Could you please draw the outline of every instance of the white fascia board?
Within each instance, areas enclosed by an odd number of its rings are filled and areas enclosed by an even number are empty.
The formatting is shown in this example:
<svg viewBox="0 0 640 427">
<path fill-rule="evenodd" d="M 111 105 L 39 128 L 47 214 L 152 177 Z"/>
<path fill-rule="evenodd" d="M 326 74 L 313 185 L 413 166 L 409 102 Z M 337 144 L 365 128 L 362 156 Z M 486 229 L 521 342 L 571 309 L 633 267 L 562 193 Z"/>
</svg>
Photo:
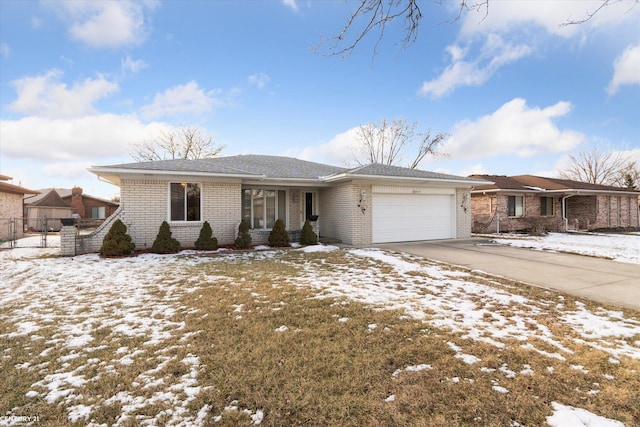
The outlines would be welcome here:
<svg viewBox="0 0 640 427">
<path fill-rule="evenodd" d="M 619 195 L 632 196 L 636 196 L 640 197 L 640 192 L 631 190 L 629 191 L 622 190 L 622 191 L 597 190 L 575 189 L 563 189 L 561 190 L 547 190 L 547 193 L 561 194 L 566 193 L 574 195 L 608 195 L 612 196 Z"/>
<path fill-rule="evenodd" d="M 263 179 L 244 179 L 242 184 L 248 186 L 258 186 L 263 187 L 268 186 L 293 187 L 318 187 L 327 188 L 331 186 L 331 185 L 317 179 L 307 179 L 285 178 L 265 178 Z"/>
<path fill-rule="evenodd" d="M 248 174 L 216 173 L 197 171 L 186 171 L 164 170 L 135 169 L 123 168 L 97 167 L 93 166 L 87 170 L 99 176 L 104 175 L 116 175 L 120 176 L 125 175 L 162 176 L 188 176 L 209 177 L 232 178 L 236 178 L 245 179 L 249 178 L 254 179 L 266 179 L 264 175 L 261 176 Z"/>
<path fill-rule="evenodd" d="M 543 192 L 534 190 L 511 189 L 510 189 L 472 189 L 471 192 L 475 194 L 492 193 L 507 193 L 512 194 L 516 193 L 523 194 L 542 194 L 547 192 Z"/>
<path fill-rule="evenodd" d="M 467 180 L 460 180 L 441 178 L 403 177 L 397 176 L 387 176 L 373 175 L 353 174 L 344 173 L 333 175 L 319 178 L 324 182 L 328 183 L 341 181 L 354 180 L 364 180 L 382 182 L 394 181 L 403 183 L 422 184 L 434 183 L 447 184 L 458 187 L 472 187 L 478 185 L 489 185 L 494 183 L 491 181 Z"/>
</svg>

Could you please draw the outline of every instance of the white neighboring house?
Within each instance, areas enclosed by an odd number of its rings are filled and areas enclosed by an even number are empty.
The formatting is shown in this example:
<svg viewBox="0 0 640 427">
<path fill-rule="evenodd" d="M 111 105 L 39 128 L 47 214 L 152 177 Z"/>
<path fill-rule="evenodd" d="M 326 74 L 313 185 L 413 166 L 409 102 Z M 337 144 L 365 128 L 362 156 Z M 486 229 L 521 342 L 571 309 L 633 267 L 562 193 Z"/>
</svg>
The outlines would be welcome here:
<svg viewBox="0 0 640 427">
<path fill-rule="evenodd" d="M 349 169 L 286 157 L 259 155 L 240 155 L 196 160 L 170 160 L 91 167 L 89 171 L 120 187 L 121 197 L 120 208 L 95 235 L 95 241 L 82 244 L 81 252 L 97 251 L 110 223 L 118 217 L 124 222 L 138 249 L 150 248 L 157 234 L 160 224 L 166 220 L 183 247 L 192 247 L 204 221 L 208 221 L 221 244 L 232 244 L 236 238 L 238 225 L 243 219 L 249 222 L 254 243 L 265 242 L 275 221 L 280 218 L 293 234 L 301 229 L 306 219 L 310 219 L 321 238 L 358 246 L 389 242 L 466 238 L 471 235 L 470 191 L 473 186 L 489 182 L 475 179 L 400 167 L 375 164 Z"/>
</svg>

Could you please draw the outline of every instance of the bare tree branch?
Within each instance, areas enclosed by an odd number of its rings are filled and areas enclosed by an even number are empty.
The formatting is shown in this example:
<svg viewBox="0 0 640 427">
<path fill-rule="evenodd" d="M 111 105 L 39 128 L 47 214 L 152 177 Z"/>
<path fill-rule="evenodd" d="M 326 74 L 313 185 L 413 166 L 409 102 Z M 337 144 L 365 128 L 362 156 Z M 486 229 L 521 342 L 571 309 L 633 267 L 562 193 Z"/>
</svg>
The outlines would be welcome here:
<svg viewBox="0 0 640 427">
<path fill-rule="evenodd" d="M 407 163 L 407 167 L 416 168 L 427 155 L 440 155 L 439 150 L 442 144 L 448 135 L 444 133 L 439 133 L 432 137 L 431 130 L 424 134 L 416 132 L 418 122 L 409 123 L 406 119 L 394 119 L 390 122 L 385 118 L 379 124 L 371 123 L 360 126 L 357 133 L 360 144 L 355 155 L 357 163 L 361 165 L 375 163 L 389 165 L 397 165 L 401 164 L 404 156 L 413 155 L 412 160 Z M 420 141 L 415 148 L 416 140 Z"/>
<path fill-rule="evenodd" d="M 341 31 L 336 35 L 323 39 L 315 50 L 319 52 L 320 48 L 327 48 L 326 56 L 339 56 L 347 59 L 356 48 L 370 33 L 377 32 L 377 38 L 373 50 L 373 56 L 377 55 L 380 44 L 385 36 L 385 31 L 392 22 L 398 20 L 403 20 L 404 28 L 404 37 L 400 39 L 401 50 L 406 49 L 416 41 L 423 14 L 420 4 L 425 5 L 418 0 L 353 0 L 358 4 L 350 15 Z M 483 21 L 488 15 L 491 0 L 456 0 L 459 6 L 457 16 L 449 22 L 454 22 L 460 19 L 464 13 L 475 11 L 484 13 Z M 639 4 L 640 0 L 600 0 L 599 4 L 594 11 L 587 11 L 584 18 L 575 20 L 569 19 L 562 26 L 583 24 L 613 4 L 627 2 L 631 4 L 630 10 Z M 432 0 L 437 4 L 442 5 L 446 0 Z"/>
<path fill-rule="evenodd" d="M 197 126 L 186 126 L 182 125 L 179 129 L 170 131 L 161 131 L 158 136 L 150 140 L 134 145 L 130 156 L 137 161 L 154 161 L 172 159 L 198 159 L 209 158 L 218 156 L 225 147 L 214 143 L 212 135 L 205 135 Z"/>
<path fill-rule="evenodd" d="M 440 152 L 441 147 L 444 142 L 449 136 L 449 134 L 441 132 L 433 136 L 431 134 L 431 128 L 426 133 L 420 135 L 421 141 L 414 159 L 408 166 L 409 168 L 413 169 L 417 168 L 420 163 L 427 155 L 448 157 L 447 154 Z"/>
<path fill-rule="evenodd" d="M 587 11 L 585 17 L 581 19 L 575 20 L 569 19 L 564 23 L 560 26 L 579 25 L 587 22 L 591 20 L 592 18 L 603 10 L 615 3 L 627 2 L 631 3 L 630 11 L 632 9 L 640 3 L 640 0 L 601 0 L 600 4 L 595 10 L 591 12 Z"/>
<path fill-rule="evenodd" d="M 329 52 L 326 56 L 340 56 L 346 58 L 350 56 L 361 41 L 371 32 L 375 30 L 379 32 L 374 48 L 374 56 L 377 51 L 378 47 L 384 36 L 387 25 L 398 18 L 403 17 L 405 26 L 405 35 L 401 42 L 403 49 L 414 43 L 417 38 L 420 21 L 423 16 L 417 0 L 360 0 L 359 5 L 351 14 L 341 32 L 336 36 L 323 40 L 318 47 L 328 45 Z M 352 33 L 356 34 L 351 42 L 346 43 L 347 36 Z M 347 46 L 342 46 L 345 42 Z"/>
<path fill-rule="evenodd" d="M 635 167 L 629 156 L 620 151 L 604 150 L 596 144 L 592 145 L 584 148 L 576 154 L 570 154 L 569 157 L 571 163 L 567 169 L 560 173 L 561 177 L 572 180 L 594 184 L 605 185 L 620 186 L 621 178 L 629 169 Z"/>
</svg>

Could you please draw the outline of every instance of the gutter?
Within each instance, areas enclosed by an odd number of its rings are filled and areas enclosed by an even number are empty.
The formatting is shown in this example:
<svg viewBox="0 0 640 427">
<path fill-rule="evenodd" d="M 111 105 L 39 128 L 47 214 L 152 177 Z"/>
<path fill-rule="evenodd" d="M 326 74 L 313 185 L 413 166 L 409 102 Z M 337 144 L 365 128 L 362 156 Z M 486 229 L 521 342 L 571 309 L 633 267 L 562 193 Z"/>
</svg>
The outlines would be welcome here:
<svg viewBox="0 0 640 427">
<path fill-rule="evenodd" d="M 568 232 L 568 219 L 566 215 L 566 199 L 567 199 L 576 195 L 580 193 L 578 191 L 576 194 L 572 194 L 565 196 L 562 197 L 562 213 L 563 219 L 565 226 L 565 232 Z"/>
<path fill-rule="evenodd" d="M 463 179 L 455 179 L 439 178 L 435 177 L 431 178 L 425 177 L 404 177 L 388 175 L 373 175 L 355 174 L 342 173 L 321 177 L 320 178 L 321 181 L 329 183 L 344 180 L 362 180 L 385 181 L 395 181 L 419 184 L 436 183 L 456 184 L 464 186 L 472 186 L 493 184 L 493 181 L 484 181 L 475 179 L 471 180 Z"/>
<path fill-rule="evenodd" d="M 220 173 L 201 171 L 177 170 L 161 170 L 141 169 L 113 168 L 91 167 L 87 170 L 97 175 L 104 174 L 131 175 L 175 175 L 184 176 L 188 175 L 197 176 L 205 176 L 231 178 L 245 178 L 263 179 L 268 178 L 264 175 L 232 173 Z"/>
</svg>

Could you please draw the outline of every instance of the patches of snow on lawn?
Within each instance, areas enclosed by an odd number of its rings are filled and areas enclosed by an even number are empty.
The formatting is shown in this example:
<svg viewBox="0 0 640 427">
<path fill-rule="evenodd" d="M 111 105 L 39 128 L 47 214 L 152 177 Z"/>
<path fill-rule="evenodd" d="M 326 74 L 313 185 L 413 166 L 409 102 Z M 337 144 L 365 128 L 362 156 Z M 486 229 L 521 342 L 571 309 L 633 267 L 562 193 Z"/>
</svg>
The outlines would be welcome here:
<svg viewBox="0 0 640 427">
<path fill-rule="evenodd" d="M 148 254 L 126 259 L 101 259 L 96 254 L 70 258 L 40 257 L 47 250 L 19 249 L 0 252 L 0 304 L 4 309 L 0 314 L 0 320 L 15 327 L 0 338 L 6 340 L 28 337 L 35 342 L 44 342 L 46 349 L 18 367 L 35 372 L 45 371 L 26 393 L 29 398 L 41 398 L 66 409 L 69 421 L 90 423 L 92 411 L 99 405 L 111 403 L 122 410 L 114 425 L 204 425 L 212 408 L 207 405 L 190 413 L 188 406 L 204 388 L 198 382 L 200 363 L 197 353 L 176 359 L 177 346 L 184 350 L 190 337 L 179 319 L 197 311 L 179 303 L 181 297 L 205 285 L 229 279 L 209 276 L 193 267 L 201 263 L 255 260 L 277 258 L 279 262 L 296 264 L 296 277 L 274 277 L 273 280 L 318 289 L 318 297 L 339 297 L 370 304 L 381 309 L 404 309 L 406 313 L 433 326 L 460 334 L 460 341 L 449 343 L 453 355 L 468 363 L 482 362 L 461 347 L 473 348 L 473 342 L 481 341 L 501 349 L 519 342 L 521 348 L 558 360 L 566 360 L 574 352 L 563 344 L 567 338 L 559 336 L 541 322 L 550 311 L 557 310 L 561 322 L 581 336 L 580 342 L 607 351 L 615 361 L 624 356 L 640 359 L 640 342 L 627 339 L 640 334 L 640 321 L 627 318 L 620 312 L 601 309 L 592 311 L 579 303 L 574 311 L 568 311 L 563 297 L 546 300 L 532 299 L 513 293 L 498 281 L 472 272 L 460 271 L 416 257 L 374 249 L 344 249 L 345 262 L 331 263 L 327 260 L 338 248 L 319 245 L 289 252 L 294 259 L 276 250 L 235 253 L 220 252 L 213 257 L 186 251 L 178 255 L 161 256 Z M 152 368 L 139 374 L 128 388 L 111 396 L 82 396 L 81 389 L 98 378 L 112 376 L 139 360 L 146 360 Z M 222 421 L 225 412 L 240 411 L 249 415 L 254 424 L 262 423 L 263 413 L 232 405 L 213 419 Z M 166 378 L 161 371 L 171 362 L 188 366 L 188 372 L 176 378 Z M 143 415 L 143 408 L 161 404 L 171 408 L 154 415 Z M 430 369 L 428 364 L 402 367 L 397 374 Z M 52 363 L 57 368 L 52 373 L 40 362 L 55 353 Z M 306 256 L 310 252 L 327 252 L 326 258 L 321 255 Z M 500 372 L 507 376 L 514 372 L 505 366 Z M 496 383 L 496 392 L 508 391 Z M 285 334 L 288 328 L 284 324 L 279 330 Z M 110 348 L 109 356 L 99 352 Z M 536 347 L 544 342 L 546 350 Z M 178 346 L 166 344 L 169 339 Z"/>
<path fill-rule="evenodd" d="M 4 340 L 30 335 L 34 338 L 40 329 L 51 328 L 56 331 L 46 343 L 47 349 L 31 356 L 35 359 L 47 357 L 54 350 L 58 355 L 55 372 L 47 374 L 33 384 L 26 396 L 33 398 L 40 396 L 49 403 L 62 405 L 67 409 L 69 422 L 88 422 L 95 405 L 117 403 L 122 405 L 122 413 L 115 425 L 127 424 L 138 410 L 158 402 L 174 408 L 159 415 L 169 425 L 202 425 L 203 421 L 189 415 L 187 406 L 202 389 L 197 383 L 199 360 L 196 354 L 178 361 L 189 367 L 189 373 L 166 384 L 159 368 L 173 358 L 162 345 L 166 340 L 183 335 L 184 322 L 172 320 L 176 314 L 194 312 L 191 308 L 178 304 L 179 297 L 198 288 L 198 282 L 180 274 L 182 268 L 193 264 L 194 259 L 172 256 L 142 255 L 134 258 L 114 259 L 100 259 L 96 254 L 67 258 L 39 257 L 48 250 L 17 249 L 0 252 L 0 274 L 3 279 L 0 289 L 0 307 L 14 307 L 0 313 L 0 319 L 14 325 L 14 330 L 0 337 Z M 129 365 L 139 358 L 145 359 L 156 367 L 140 374 L 129 391 L 120 392 L 113 396 L 83 397 L 81 390 L 86 384 L 106 376 L 117 375 L 119 365 Z M 108 346 L 94 346 L 96 335 L 105 336 L 101 341 L 117 343 L 124 338 L 136 339 L 141 343 L 138 348 L 121 347 L 103 361 L 94 355 Z M 152 417 L 136 415 L 136 422 L 142 425 L 155 425 L 159 422 Z M 38 372 L 38 365 L 21 367 Z M 79 399 L 89 400 L 90 404 L 76 404 Z M 87 362 L 78 366 L 75 359 Z M 146 397 L 150 389 L 152 397 Z M 94 372 L 90 378 L 88 371 Z"/>
<path fill-rule="evenodd" d="M 627 263 L 640 264 L 640 236 L 631 234 L 576 233 L 550 233 L 544 236 L 529 236 L 519 235 L 493 239 L 497 243 L 519 247 L 573 253 L 592 256 L 609 258 L 615 261 Z"/>
</svg>

